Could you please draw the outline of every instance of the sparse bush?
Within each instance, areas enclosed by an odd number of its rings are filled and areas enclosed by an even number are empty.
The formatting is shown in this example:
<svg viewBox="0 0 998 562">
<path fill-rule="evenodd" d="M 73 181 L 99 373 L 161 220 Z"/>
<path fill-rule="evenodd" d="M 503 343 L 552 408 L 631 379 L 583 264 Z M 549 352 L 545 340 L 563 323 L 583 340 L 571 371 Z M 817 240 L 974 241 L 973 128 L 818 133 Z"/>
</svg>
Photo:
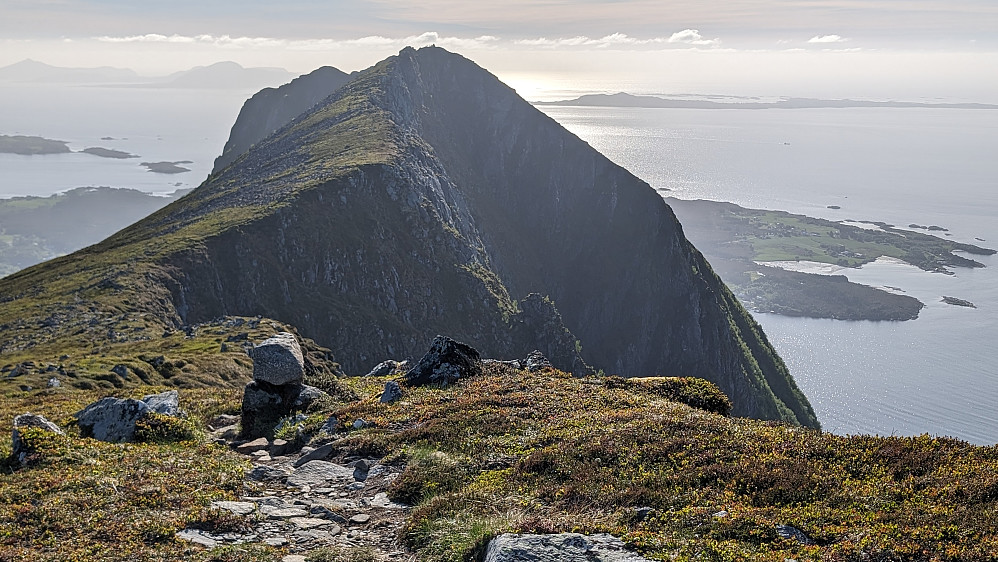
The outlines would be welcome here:
<svg viewBox="0 0 998 562">
<path fill-rule="evenodd" d="M 136 442 L 159 443 L 170 443 L 196 440 L 201 438 L 204 434 L 189 420 L 152 412 L 144 416 L 136 422 L 136 429 L 134 438 Z"/>
</svg>

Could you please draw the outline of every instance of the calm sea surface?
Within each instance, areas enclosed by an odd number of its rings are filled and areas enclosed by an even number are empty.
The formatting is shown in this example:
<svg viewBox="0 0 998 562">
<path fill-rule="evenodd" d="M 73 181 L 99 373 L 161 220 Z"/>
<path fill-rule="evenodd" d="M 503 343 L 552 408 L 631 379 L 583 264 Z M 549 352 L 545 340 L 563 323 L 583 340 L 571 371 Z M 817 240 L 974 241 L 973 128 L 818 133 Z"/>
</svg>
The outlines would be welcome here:
<svg viewBox="0 0 998 562">
<path fill-rule="evenodd" d="M 995 248 L 998 242 L 998 111 L 913 109 L 701 110 L 548 107 L 543 110 L 601 151 L 670 196 L 735 202 L 746 206 L 785 210 L 824 218 L 886 221 L 897 225 L 934 224 L 948 228 L 955 239 Z M 904 265 L 878 264 L 847 273 L 858 283 L 897 286 L 928 304 L 918 320 L 900 323 L 853 322 L 788 318 L 769 314 L 756 315 L 814 406 L 825 429 L 839 433 L 920 434 L 952 435 L 977 443 L 998 443 L 998 258 L 989 257 L 983 270 L 958 269 L 953 276 L 926 273 Z M 106 185 L 160 193 L 198 185 L 208 173 L 244 100 L 253 92 L 124 89 L 3 85 L 0 89 L 0 134 L 38 135 L 68 141 L 74 150 L 100 145 L 141 155 L 140 159 L 110 160 L 84 154 L 37 156 L 0 155 L 0 196 L 47 195 L 79 186 Z M 191 172 L 169 176 L 147 172 L 138 162 L 191 160 Z M 977 309 L 954 307 L 938 302 L 943 294 L 975 302 Z"/>
<path fill-rule="evenodd" d="M 545 107 L 544 111 L 615 161 L 667 194 L 678 198 L 729 201 L 750 207 L 778 209 L 836 220 L 851 219 L 889 222 L 903 227 L 911 223 L 948 227 L 954 239 L 995 248 L 998 242 L 998 111 L 915 109 L 694 110 Z M 917 320 L 898 323 L 798 319 L 769 314 L 755 315 L 815 408 L 824 428 L 837 433 L 920 434 L 948 435 L 987 445 L 998 442 L 998 257 L 979 258 L 987 269 L 956 269 L 954 275 L 929 274 L 907 265 L 879 264 L 845 272 L 851 280 L 869 285 L 899 287 L 928 305 Z M 942 294 L 975 302 L 977 309 L 957 307 L 940 302 Z"/>
</svg>

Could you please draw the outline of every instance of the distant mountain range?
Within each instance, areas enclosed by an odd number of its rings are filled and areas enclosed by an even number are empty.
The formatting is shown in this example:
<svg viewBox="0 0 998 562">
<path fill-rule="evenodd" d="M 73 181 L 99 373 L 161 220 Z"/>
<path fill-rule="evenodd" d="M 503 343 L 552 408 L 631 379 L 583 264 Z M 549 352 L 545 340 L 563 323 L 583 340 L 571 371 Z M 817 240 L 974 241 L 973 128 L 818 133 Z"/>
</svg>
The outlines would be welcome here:
<svg viewBox="0 0 998 562">
<path fill-rule="evenodd" d="M 562 106 L 623 107 L 697 109 L 790 109 L 835 108 L 885 107 L 900 108 L 939 108 L 962 109 L 998 109 L 998 105 L 975 103 L 933 103 L 894 101 L 873 101 L 844 99 L 836 100 L 812 98 L 789 98 L 771 102 L 723 102 L 704 100 L 667 98 L 658 96 L 636 95 L 621 92 L 614 94 L 598 94 L 584 95 L 573 99 L 547 102 L 532 102 L 538 106 L 556 105 Z"/>
<path fill-rule="evenodd" d="M 0 69 L 0 82 L 55 84 L 100 85 L 139 87 L 206 89 L 255 89 L 285 83 L 297 75 L 282 68 L 262 67 L 247 68 L 231 61 L 225 61 L 174 73 L 164 77 L 143 77 L 131 69 L 108 67 L 82 68 L 59 67 L 27 59 Z"/>
</svg>

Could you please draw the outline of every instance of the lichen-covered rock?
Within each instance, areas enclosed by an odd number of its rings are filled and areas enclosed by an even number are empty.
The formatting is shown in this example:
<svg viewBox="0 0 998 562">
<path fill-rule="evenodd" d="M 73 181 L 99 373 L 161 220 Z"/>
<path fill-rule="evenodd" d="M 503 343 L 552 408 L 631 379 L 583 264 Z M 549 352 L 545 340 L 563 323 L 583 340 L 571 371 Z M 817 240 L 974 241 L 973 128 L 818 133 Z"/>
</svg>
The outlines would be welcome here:
<svg viewBox="0 0 998 562">
<path fill-rule="evenodd" d="M 405 382 L 412 386 L 452 384 L 458 380 L 481 374 L 481 362 L 479 352 L 472 347 L 445 336 L 438 335 L 434 339 L 428 351 L 405 376 Z"/>
<path fill-rule="evenodd" d="M 136 422 L 149 411 L 149 407 L 145 402 L 138 400 L 107 397 L 89 405 L 75 414 L 82 436 L 109 442 L 124 442 L 131 441 L 134 435 Z"/>
<path fill-rule="evenodd" d="M 383 403 L 392 403 L 402 398 L 403 394 L 400 385 L 395 381 L 389 381 L 385 383 L 383 394 L 379 400 Z"/>
<path fill-rule="evenodd" d="M 89 405 L 75 414 L 82 436 L 110 442 L 125 442 L 132 441 L 135 435 L 136 423 L 150 412 L 175 417 L 178 413 L 179 396 L 176 390 L 145 396 L 140 400 L 107 397 Z"/>
<path fill-rule="evenodd" d="M 169 416 L 176 416 L 179 412 L 179 393 L 175 389 L 157 394 L 147 395 L 142 398 L 142 402 L 147 404 L 149 411 Z"/>
<path fill-rule="evenodd" d="M 649 560 L 627 549 L 621 540 L 608 534 L 584 535 L 573 533 L 545 535 L 519 534 L 506 534 L 500 535 L 491 540 L 486 551 L 484 562 L 650 562 Z"/>
<path fill-rule="evenodd" d="M 253 376 L 254 380 L 275 385 L 283 385 L 300 382 L 304 376 L 305 367 L 303 355 L 299 342 L 293 334 L 286 332 L 281 332 L 269 338 L 253 348 L 252 354 L 253 362 Z"/>
<path fill-rule="evenodd" d="M 12 438 L 12 456 L 20 462 L 23 462 L 28 453 L 19 431 L 28 428 L 36 428 L 61 435 L 65 434 L 58 426 L 41 415 L 27 413 L 16 416 L 13 421 Z"/>
</svg>

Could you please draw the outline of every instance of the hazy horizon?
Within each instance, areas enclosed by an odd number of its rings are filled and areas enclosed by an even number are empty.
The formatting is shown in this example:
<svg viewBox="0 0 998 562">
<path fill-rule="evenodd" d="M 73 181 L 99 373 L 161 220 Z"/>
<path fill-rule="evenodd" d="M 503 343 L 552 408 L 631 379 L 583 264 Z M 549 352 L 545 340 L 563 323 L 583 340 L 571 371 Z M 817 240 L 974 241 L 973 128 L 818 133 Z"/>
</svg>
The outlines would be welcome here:
<svg viewBox="0 0 998 562">
<path fill-rule="evenodd" d="M 437 45 L 469 57 L 532 100 L 550 99 L 563 91 L 627 91 L 640 94 L 703 94 L 998 102 L 998 76 L 986 69 L 998 67 L 998 5 L 983 0 L 857 1 L 792 2 L 785 0 L 723 2 L 581 1 L 466 3 L 438 0 L 414 6 L 392 0 L 363 1 L 334 6 L 313 0 L 274 5 L 256 0 L 238 3 L 152 2 L 139 5 L 113 0 L 64 0 L 57 2 L 6 0 L 0 20 L 0 67 L 29 58 L 60 67 L 127 67 L 143 75 L 158 76 L 230 59 L 246 67 L 280 67 L 300 75 L 327 64 L 348 72 L 366 68 L 408 46 Z"/>
</svg>

